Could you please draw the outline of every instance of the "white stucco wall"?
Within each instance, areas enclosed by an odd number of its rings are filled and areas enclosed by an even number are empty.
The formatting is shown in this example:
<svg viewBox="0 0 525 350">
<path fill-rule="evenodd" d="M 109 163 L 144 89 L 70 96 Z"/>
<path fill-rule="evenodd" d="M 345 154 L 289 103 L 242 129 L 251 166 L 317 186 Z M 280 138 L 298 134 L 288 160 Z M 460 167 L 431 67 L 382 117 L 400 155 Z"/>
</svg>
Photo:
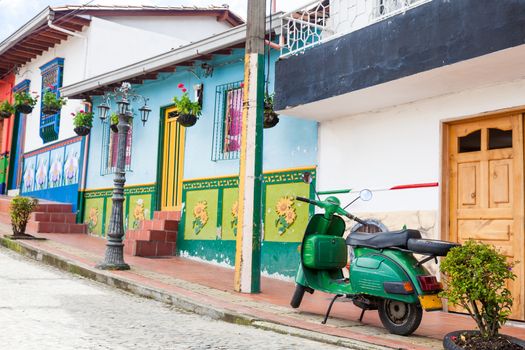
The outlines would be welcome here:
<svg viewBox="0 0 525 350">
<path fill-rule="evenodd" d="M 93 17 L 89 26 L 80 33 L 84 38 L 70 37 L 31 61 L 20 68 L 19 72 L 16 76 L 16 85 L 27 78 L 31 81 L 30 90 L 41 96 L 41 72 L 39 68 L 57 57 L 64 58 L 64 65 L 63 86 L 69 85 L 89 77 L 101 74 L 161 53 L 198 38 L 228 29 L 224 23 L 217 22 L 215 18 L 207 17 L 172 17 L 130 18 L 120 17 L 118 23 L 104 18 Z M 63 140 L 75 136 L 71 113 L 83 108 L 79 100 L 70 100 L 62 110 L 58 140 L 44 144 L 39 134 L 40 118 L 40 100 L 32 112 L 27 118 L 24 148 L 25 153 Z M 185 29 L 177 31 L 171 30 L 179 25 Z M 172 36 L 167 35 L 162 32 L 168 33 L 173 32 Z M 156 22 L 147 24 L 147 20 Z M 131 25 L 136 20 L 136 26 Z M 189 35 L 193 31 L 195 36 Z"/>
<path fill-rule="evenodd" d="M 397 185 L 440 181 L 441 171 L 441 122 L 454 119 L 463 118 L 486 112 L 525 105 L 525 79 L 523 79 L 497 85 L 470 90 L 362 114 L 350 116 L 320 123 L 319 132 L 319 172 L 318 189 L 345 188 L 387 188 Z M 370 202 L 357 202 L 349 208 L 355 212 L 395 212 L 400 211 L 439 210 L 439 187 L 431 188 L 376 192 Z"/>
<path fill-rule="evenodd" d="M 138 16 L 136 17 L 104 17 L 106 20 L 126 26 L 168 36 L 186 42 L 195 42 L 211 35 L 220 33 L 233 27 L 224 21 L 220 22 L 214 16 L 178 16 L 174 17 L 162 16 Z"/>
</svg>

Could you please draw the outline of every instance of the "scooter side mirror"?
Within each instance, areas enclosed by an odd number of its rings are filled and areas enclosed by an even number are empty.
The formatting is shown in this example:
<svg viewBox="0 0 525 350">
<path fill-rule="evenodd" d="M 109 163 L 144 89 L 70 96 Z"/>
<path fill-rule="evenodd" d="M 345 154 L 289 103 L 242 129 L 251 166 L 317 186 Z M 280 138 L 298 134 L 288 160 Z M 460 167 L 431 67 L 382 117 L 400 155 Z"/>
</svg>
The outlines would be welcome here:
<svg viewBox="0 0 525 350">
<path fill-rule="evenodd" d="M 368 189 L 362 189 L 359 194 L 359 198 L 364 201 L 369 201 L 371 200 L 373 195 L 372 196 L 372 191 L 371 191 Z"/>
<path fill-rule="evenodd" d="M 312 178 L 312 174 L 309 172 L 304 172 L 303 175 L 303 182 L 307 184 L 311 184 L 313 179 Z"/>
</svg>

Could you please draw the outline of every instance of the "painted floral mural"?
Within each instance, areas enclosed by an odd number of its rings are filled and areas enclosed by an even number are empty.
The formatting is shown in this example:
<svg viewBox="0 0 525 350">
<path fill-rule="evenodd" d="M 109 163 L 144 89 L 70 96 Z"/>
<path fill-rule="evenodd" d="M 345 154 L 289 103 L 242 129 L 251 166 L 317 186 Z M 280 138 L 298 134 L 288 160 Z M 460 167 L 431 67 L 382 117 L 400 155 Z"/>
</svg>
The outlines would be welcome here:
<svg viewBox="0 0 525 350">
<path fill-rule="evenodd" d="M 204 227 L 208 221 L 207 202 L 207 201 L 203 200 L 205 201 L 200 201 L 194 206 L 193 211 L 194 219 L 192 225 L 193 223 L 193 229 L 195 234 L 198 235 L 199 233 Z"/>
<path fill-rule="evenodd" d="M 93 207 L 89 209 L 88 229 L 89 233 L 93 233 L 95 230 L 99 221 L 99 212 L 98 208 L 94 207 Z"/>
<path fill-rule="evenodd" d="M 232 206 L 231 213 L 232 219 L 230 223 L 231 223 L 231 228 L 232 226 L 234 236 L 238 235 L 237 234 L 238 216 L 239 202 L 237 201 L 235 201 Z"/>
<path fill-rule="evenodd" d="M 291 226 L 292 226 L 296 219 L 297 215 L 295 209 L 295 205 L 294 198 L 285 196 L 279 199 L 276 205 L 276 212 L 278 216 L 277 220 L 276 220 L 275 224 L 278 229 L 279 235 L 283 235 L 287 230 Z"/>
<path fill-rule="evenodd" d="M 67 156 L 67 158 L 64 166 L 65 180 L 67 185 L 72 184 L 77 182 L 77 176 L 79 165 L 79 158 L 78 153 L 75 149 L 75 151 L 71 150 Z"/>
<path fill-rule="evenodd" d="M 142 198 L 138 198 L 140 199 L 137 199 L 135 207 L 133 211 L 133 221 L 132 228 L 135 229 L 139 227 L 140 222 L 145 220 L 145 213 L 148 209 L 145 209 L 144 201 Z"/>
</svg>

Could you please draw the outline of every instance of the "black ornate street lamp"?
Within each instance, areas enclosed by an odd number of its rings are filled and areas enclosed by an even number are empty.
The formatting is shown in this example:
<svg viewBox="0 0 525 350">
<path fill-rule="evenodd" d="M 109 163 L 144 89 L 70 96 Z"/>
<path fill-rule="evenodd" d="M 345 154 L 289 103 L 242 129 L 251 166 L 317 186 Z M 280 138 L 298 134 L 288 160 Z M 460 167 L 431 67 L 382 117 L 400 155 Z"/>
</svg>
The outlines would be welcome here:
<svg viewBox="0 0 525 350">
<path fill-rule="evenodd" d="M 130 83 L 124 82 L 121 87 L 116 88 L 113 92 L 105 94 L 103 103 L 98 106 L 99 116 L 102 122 L 106 121 L 110 107 L 109 106 L 109 101 L 112 97 L 117 103 L 118 117 L 119 120 L 118 125 L 117 162 L 114 180 L 114 187 L 112 201 L 112 211 L 110 220 L 108 237 L 107 242 L 104 260 L 95 267 L 106 270 L 126 270 L 130 269 L 129 265 L 124 262 L 123 251 L 124 245 L 122 241 L 124 234 L 124 212 L 123 208 L 124 196 L 125 172 L 126 148 L 127 135 L 130 128 L 130 123 L 133 115 L 130 109 L 130 100 L 142 99 L 145 105 L 140 108 L 141 118 L 144 125 L 147 120 L 151 110 L 147 105 L 147 98 L 137 94 L 132 90 Z"/>
</svg>

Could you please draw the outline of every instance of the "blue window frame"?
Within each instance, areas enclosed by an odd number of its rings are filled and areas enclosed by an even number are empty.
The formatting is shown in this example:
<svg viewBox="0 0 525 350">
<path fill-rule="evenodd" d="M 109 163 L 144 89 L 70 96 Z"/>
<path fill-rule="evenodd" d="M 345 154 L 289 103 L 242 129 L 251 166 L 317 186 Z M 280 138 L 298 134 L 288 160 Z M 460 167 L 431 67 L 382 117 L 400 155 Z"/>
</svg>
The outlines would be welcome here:
<svg viewBox="0 0 525 350">
<path fill-rule="evenodd" d="M 60 96 L 59 88 L 62 87 L 63 79 L 63 74 L 64 58 L 56 58 L 40 67 L 42 78 L 41 101 L 40 124 L 40 136 L 44 143 L 57 140 L 59 135 L 60 121 L 60 110 L 58 113 L 51 115 L 47 115 L 42 112 L 43 94 L 47 91 L 53 91 L 57 96 Z"/>
</svg>

